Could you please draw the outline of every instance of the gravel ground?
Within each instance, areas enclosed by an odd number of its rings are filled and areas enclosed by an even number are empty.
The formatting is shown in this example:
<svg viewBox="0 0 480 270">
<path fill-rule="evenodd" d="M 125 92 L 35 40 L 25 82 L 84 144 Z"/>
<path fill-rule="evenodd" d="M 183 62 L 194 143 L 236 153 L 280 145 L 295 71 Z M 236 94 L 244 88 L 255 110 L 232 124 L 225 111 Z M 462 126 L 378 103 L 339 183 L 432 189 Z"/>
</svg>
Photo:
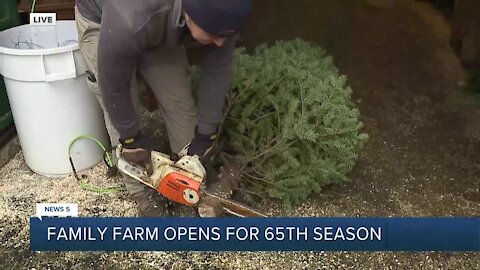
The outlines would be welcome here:
<svg viewBox="0 0 480 270">
<path fill-rule="evenodd" d="M 137 214 L 135 204 L 124 192 L 108 194 L 98 194 L 82 190 L 73 177 L 53 179 L 40 176 L 33 173 L 25 166 L 21 152 L 0 171 L 0 253 L 0 265 L 4 265 L 7 269 L 174 269 L 380 269 L 480 269 L 480 259 L 478 254 L 425 253 L 393 253 L 377 252 L 373 253 L 325 252 L 234 252 L 224 253 L 190 252 L 114 252 L 104 253 L 92 252 L 88 253 L 72 252 L 29 252 L 29 231 L 28 218 L 34 215 L 34 204 L 41 202 L 78 202 L 81 216 L 133 216 Z M 293 210 L 285 211 L 275 204 L 262 206 L 262 210 L 274 216 L 346 216 L 349 212 L 325 203 L 310 201 Z M 106 179 L 104 165 L 99 165 L 85 172 L 90 183 L 104 187 L 115 187 L 122 186 L 121 179 Z M 334 190 L 327 192 L 332 196 L 336 194 Z M 357 204 L 362 202 L 352 202 Z"/>
<path fill-rule="evenodd" d="M 346 73 L 353 88 L 370 138 L 347 184 L 326 188 L 322 194 L 291 210 L 285 210 L 275 203 L 260 205 L 259 209 L 273 216 L 477 216 L 480 212 L 480 132 L 478 104 L 470 105 L 468 97 L 450 98 L 464 79 L 463 69 L 448 48 L 448 27 L 438 14 L 423 6 L 402 6 L 383 11 L 362 5 L 360 1 L 302 1 L 301 5 L 289 6 L 290 0 L 261 0 L 260 14 L 272 6 L 289 7 L 287 12 L 270 12 L 271 17 L 257 16 L 262 20 L 254 22 L 256 34 L 245 33 L 246 45 L 304 34 L 310 40 L 323 44 L 325 36 L 331 38 L 329 51 L 333 54 L 341 70 Z M 33 253 L 29 251 L 29 233 L 28 218 L 33 215 L 35 202 L 78 202 L 81 216 L 133 216 L 137 214 L 135 204 L 125 193 L 98 194 L 82 190 L 73 177 L 50 179 L 32 173 L 24 163 L 21 152 L 0 170 L 0 265 L 4 269 L 293 269 L 480 269 L 480 253 L 470 253 L 304 252 L 213 253 L 197 252 L 113 252 L 106 253 L 52 252 Z M 87 182 L 104 187 L 122 187 L 121 180 L 105 178 L 105 166 L 100 165 L 85 172 Z M 333 14 L 344 14 L 341 20 L 333 18 L 326 28 L 335 28 L 335 34 L 327 35 L 319 28 L 307 29 L 315 26 L 318 18 L 331 18 L 318 13 L 327 11 Z M 263 34 L 276 27 L 270 23 L 284 21 L 285 28 L 269 37 Z M 151 124 L 146 126 L 159 136 L 164 133 L 153 128 Z M 185 209 L 178 209 L 179 216 L 189 212 Z M 152 121 L 159 116 L 153 114 L 146 117 Z"/>
<path fill-rule="evenodd" d="M 29 231 L 28 218 L 34 215 L 34 205 L 38 202 L 78 202 L 81 216 L 136 216 L 135 203 L 129 199 L 125 193 L 99 194 L 83 191 L 73 177 L 50 179 L 33 174 L 25 166 L 20 152 L 14 159 L 1 169 L 0 188 L 0 265 L 4 265 L 7 269 L 174 269 L 380 269 L 480 269 L 480 259 L 478 254 L 416 253 L 392 253 L 304 252 L 265 252 L 253 253 L 249 252 L 227 253 L 179 252 L 139 252 L 135 253 L 117 252 L 104 253 L 52 252 L 33 253 L 29 251 Z M 264 205 L 262 209 L 273 215 L 300 216 L 338 216 L 349 215 L 338 208 L 312 201 L 290 211 L 280 211 L 278 205 Z M 91 183 L 105 187 L 120 187 L 119 179 L 108 179 L 104 177 L 105 169 L 103 164 L 85 172 Z"/>
<path fill-rule="evenodd" d="M 82 190 L 73 176 L 61 178 L 47 178 L 31 172 L 25 165 L 21 151 L 10 162 L 0 169 L 0 264 L 9 269 L 183 269 L 380 269 L 480 269 L 480 258 L 478 254 L 426 253 L 391 253 L 379 252 L 371 253 L 355 252 L 238 252 L 219 253 L 209 252 L 110 252 L 106 253 L 92 252 L 85 253 L 75 252 L 29 252 L 29 217 L 34 215 L 34 204 L 42 202 L 75 202 L 79 204 L 80 216 L 128 217 L 137 215 L 135 202 L 131 200 L 125 192 L 101 194 Z M 291 210 L 282 209 L 280 205 L 273 203 L 261 205 L 259 209 L 272 216 L 351 216 L 374 215 L 367 203 L 351 193 L 341 195 L 349 185 L 329 188 L 323 195 Z M 82 172 L 86 177 L 85 181 L 100 187 L 123 187 L 121 178 L 106 178 L 106 168 L 102 163 L 93 168 Z M 330 204 L 337 196 L 341 196 L 347 207 L 340 204 Z M 190 213 L 187 208 L 180 207 L 177 212 L 181 217 Z M 480 207 L 471 210 L 479 211 Z"/>
</svg>

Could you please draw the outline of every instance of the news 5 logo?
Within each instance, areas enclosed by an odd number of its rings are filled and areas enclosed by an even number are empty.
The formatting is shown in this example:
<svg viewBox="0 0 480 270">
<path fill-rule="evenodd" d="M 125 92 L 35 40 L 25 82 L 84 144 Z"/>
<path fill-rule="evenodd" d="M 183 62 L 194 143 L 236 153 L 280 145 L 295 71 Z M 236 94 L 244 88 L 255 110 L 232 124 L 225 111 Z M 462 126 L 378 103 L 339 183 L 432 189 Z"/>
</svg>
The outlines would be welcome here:
<svg viewBox="0 0 480 270">
<path fill-rule="evenodd" d="M 77 217 L 78 215 L 78 204 L 66 203 L 40 203 L 36 205 L 36 216 L 40 219 L 43 217 Z"/>
</svg>

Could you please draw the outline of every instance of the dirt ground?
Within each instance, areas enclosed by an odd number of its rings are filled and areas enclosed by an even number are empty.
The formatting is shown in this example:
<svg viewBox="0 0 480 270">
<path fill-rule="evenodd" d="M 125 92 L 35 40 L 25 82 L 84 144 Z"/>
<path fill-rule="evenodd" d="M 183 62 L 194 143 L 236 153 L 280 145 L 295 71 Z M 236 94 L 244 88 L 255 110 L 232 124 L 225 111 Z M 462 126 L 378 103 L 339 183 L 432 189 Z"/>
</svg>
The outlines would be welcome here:
<svg viewBox="0 0 480 270">
<path fill-rule="evenodd" d="M 462 94 L 461 88 L 466 82 L 465 72 L 448 46 L 448 24 L 442 16 L 429 5 L 410 1 L 393 1 L 393 6 L 381 8 L 369 6 L 359 1 L 334 0 L 316 1 L 300 1 L 294 6 L 290 0 L 262 0 L 257 6 L 254 17 L 244 37 L 244 44 L 249 47 L 282 38 L 302 37 L 325 47 L 335 58 L 341 72 L 347 75 L 362 114 L 365 129 L 370 137 L 349 182 L 343 185 L 327 188 L 321 195 L 294 209 L 285 210 L 275 203 L 261 206 L 263 210 L 272 215 L 285 216 L 479 216 L 480 209 L 480 105 L 473 97 Z M 114 216 L 131 216 L 136 214 L 135 205 L 124 193 L 98 194 L 81 190 L 73 178 L 49 179 L 35 175 L 28 170 L 20 153 L 0 171 L 0 264 L 9 269 L 221 269 L 480 269 L 480 255 L 476 253 L 361 253 L 357 252 L 251 253 L 146 252 L 130 253 L 30 253 L 28 243 L 28 217 L 32 215 L 35 202 L 79 202 L 81 215 Z M 86 172 L 89 181 L 102 186 L 119 186 L 118 179 L 105 179 L 103 165 Z M 57 188 L 49 189 L 53 183 Z M 276 8 L 267 12 L 272 5 Z"/>
</svg>

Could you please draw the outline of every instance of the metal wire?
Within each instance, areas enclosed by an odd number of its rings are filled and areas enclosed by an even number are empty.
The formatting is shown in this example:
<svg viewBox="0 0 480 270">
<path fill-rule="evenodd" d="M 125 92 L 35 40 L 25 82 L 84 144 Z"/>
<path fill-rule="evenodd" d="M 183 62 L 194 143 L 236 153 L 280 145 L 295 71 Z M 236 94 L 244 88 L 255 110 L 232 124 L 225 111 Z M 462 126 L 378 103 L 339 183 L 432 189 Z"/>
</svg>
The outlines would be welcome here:
<svg viewBox="0 0 480 270">
<path fill-rule="evenodd" d="M 44 49 L 46 48 L 42 46 L 33 42 L 32 38 L 27 39 L 26 37 L 22 37 L 24 32 L 20 32 L 18 36 L 16 42 L 15 40 L 11 40 L 12 44 L 13 44 L 15 49 Z M 73 39 L 69 39 L 71 40 L 66 40 L 60 43 L 57 43 L 58 47 L 62 47 L 74 44 L 78 44 L 78 41 Z"/>
<path fill-rule="evenodd" d="M 66 40 L 59 44 L 59 47 L 62 47 L 67 46 L 73 44 L 78 44 L 78 41 L 76 40 Z"/>
<path fill-rule="evenodd" d="M 23 32 L 20 32 L 17 38 L 17 41 L 11 40 L 12 44 L 14 45 L 16 49 L 26 49 L 26 48 L 22 48 L 22 44 L 27 46 L 25 47 L 28 47 L 28 49 L 35 49 L 37 48 L 44 49 L 44 47 L 40 45 L 34 43 L 30 37 L 30 40 L 27 40 L 27 38 L 23 38 L 22 40 L 21 36 L 23 35 Z"/>
<path fill-rule="evenodd" d="M 35 8 L 36 2 L 36 0 L 33 0 L 31 9 L 31 13 L 33 13 Z"/>
</svg>

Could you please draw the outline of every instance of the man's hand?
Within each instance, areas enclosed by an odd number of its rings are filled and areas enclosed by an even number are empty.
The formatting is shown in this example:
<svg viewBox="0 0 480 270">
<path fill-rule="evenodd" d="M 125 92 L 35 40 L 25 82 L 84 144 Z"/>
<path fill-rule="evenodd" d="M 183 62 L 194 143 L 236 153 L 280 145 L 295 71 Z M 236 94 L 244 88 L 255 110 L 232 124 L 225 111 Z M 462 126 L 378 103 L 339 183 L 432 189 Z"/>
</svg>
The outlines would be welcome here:
<svg viewBox="0 0 480 270">
<path fill-rule="evenodd" d="M 192 141 L 188 144 L 180 151 L 179 155 L 180 157 L 186 155 L 192 156 L 195 155 L 199 156 L 201 163 L 205 165 L 210 161 L 214 159 L 218 153 L 220 149 L 218 139 L 218 133 L 208 134 L 202 134 L 195 130 L 195 136 Z"/>
<path fill-rule="evenodd" d="M 121 154 L 124 159 L 129 162 L 145 168 L 147 170 L 147 174 L 151 175 L 153 171 L 151 157 L 151 152 L 153 149 L 153 144 L 150 138 L 146 137 L 140 133 L 132 137 L 119 140 L 122 144 L 122 150 Z"/>
</svg>

